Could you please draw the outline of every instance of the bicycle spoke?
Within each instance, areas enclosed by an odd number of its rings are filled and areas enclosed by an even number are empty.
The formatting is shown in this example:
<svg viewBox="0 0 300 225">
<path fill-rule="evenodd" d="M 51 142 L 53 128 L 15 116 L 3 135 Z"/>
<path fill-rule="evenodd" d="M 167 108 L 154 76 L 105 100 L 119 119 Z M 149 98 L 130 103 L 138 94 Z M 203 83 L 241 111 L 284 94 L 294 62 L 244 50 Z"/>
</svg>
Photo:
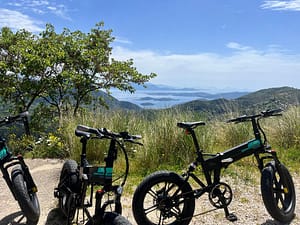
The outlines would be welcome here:
<svg viewBox="0 0 300 225">
<path fill-rule="evenodd" d="M 154 198 L 155 200 L 157 197 L 157 192 L 153 190 L 152 191 L 152 187 L 148 192 L 147 194 L 148 194 Z"/>
<path fill-rule="evenodd" d="M 285 209 L 288 207 L 285 202 L 285 193 L 283 188 L 282 179 L 280 176 L 278 181 L 277 177 L 278 178 L 277 176 L 274 176 L 274 189 L 273 187 L 274 195 L 276 196 L 274 196 L 278 207 Z"/>
<path fill-rule="evenodd" d="M 166 185 L 167 189 L 166 187 L 166 192 L 168 192 L 173 189 L 173 187 L 177 186 L 176 185 L 172 183 L 167 183 Z"/>
<path fill-rule="evenodd" d="M 156 210 L 157 210 L 157 204 L 154 205 L 146 209 L 144 209 L 145 214 L 148 214 Z"/>
<path fill-rule="evenodd" d="M 182 213 L 179 207 L 173 207 L 171 210 L 172 214 L 177 218 L 179 218 L 181 213 Z"/>
<path fill-rule="evenodd" d="M 160 212 L 159 221 L 158 225 L 161 225 L 159 224 L 163 225 L 163 223 L 162 212 Z M 161 224 L 161 222 L 162 222 L 162 223 Z"/>
</svg>

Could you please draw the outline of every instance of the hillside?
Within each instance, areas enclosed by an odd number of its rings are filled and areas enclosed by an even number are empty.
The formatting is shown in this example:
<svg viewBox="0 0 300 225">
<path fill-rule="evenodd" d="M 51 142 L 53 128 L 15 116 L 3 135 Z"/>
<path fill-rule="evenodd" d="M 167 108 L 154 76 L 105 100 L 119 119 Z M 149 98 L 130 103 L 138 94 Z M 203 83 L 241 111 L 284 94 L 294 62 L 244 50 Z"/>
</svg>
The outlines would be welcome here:
<svg viewBox="0 0 300 225">
<path fill-rule="evenodd" d="M 238 98 L 230 100 L 223 98 L 209 101 L 205 100 L 197 100 L 178 105 L 172 108 L 177 108 L 183 110 L 191 110 L 205 113 L 214 114 L 220 114 L 234 112 L 245 113 L 256 112 L 262 110 L 273 108 L 280 108 L 284 109 L 290 106 L 299 105 L 300 101 L 300 90 L 295 88 L 287 87 L 281 87 L 277 88 L 273 88 L 260 90 L 256 92 L 251 93 Z"/>
<path fill-rule="evenodd" d="M 106 103 L 110 110 L 111 109 L 115 109 L 132 110 L 141 110 L 141 108 L 137 105 L 133 103 L 126 101 L 120 101 L 112 96 L 108 95 L 107 93 L 102 91 L 98 91 L 95 95 L 98 97 L 96 98 L 102 98 L 105 103 Z"/>
</svg>

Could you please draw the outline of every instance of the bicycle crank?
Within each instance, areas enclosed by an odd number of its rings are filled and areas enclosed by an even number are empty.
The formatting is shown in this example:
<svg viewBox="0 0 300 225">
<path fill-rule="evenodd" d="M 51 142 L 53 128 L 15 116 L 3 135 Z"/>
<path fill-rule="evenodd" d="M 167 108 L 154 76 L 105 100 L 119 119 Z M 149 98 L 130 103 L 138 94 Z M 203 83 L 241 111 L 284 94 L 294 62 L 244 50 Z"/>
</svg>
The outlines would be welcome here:
<svg viewBox="0 0 300 225">
<path fill-rule="evenodd" d="M 225 183 L 221 182 L 220 182 L 213 187 L 209 193 L 209 198 L 210 202 L 214 207 L 219 208 L 224 208 L 228 206 L 231 202 L 233 197 L 232 191 L 229 185 Z"/>
</svg>

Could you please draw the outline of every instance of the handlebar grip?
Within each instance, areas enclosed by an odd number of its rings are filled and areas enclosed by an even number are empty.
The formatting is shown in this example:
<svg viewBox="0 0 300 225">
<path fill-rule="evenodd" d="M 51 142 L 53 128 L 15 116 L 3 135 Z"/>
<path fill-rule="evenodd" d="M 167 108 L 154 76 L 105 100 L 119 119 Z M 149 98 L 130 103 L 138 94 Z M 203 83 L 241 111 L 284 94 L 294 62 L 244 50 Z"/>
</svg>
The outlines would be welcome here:
<svg viewBox="0 0 300 225">
<path fill-rule="evenodd" d="M 236 122 L 236 119 L 230 119 L 225 122 L 227 123 Z"/>
<path fill-rule="evenodd" d="M 29 115 L 29 113 L 30 112 L 26 111 L 19 114 L 19 116 L 23 118 L 26 117 L 30 116 Z"/>
<path fill-rule="evenodd" d="M 17 115 L 13 116 L 9 116 L 4 119 L 5 122 L 6 120 L 6 123 L 11 123 L 19 120 L 20 121 L 22 119 L 27 118 L 29 114 L 28 111 L 24 111 L 26 112 L 23 112 Z"/>
<path fill-rule="evenodd" d="M 142 136 L 140 135 L 132 135 L 132 138 L 135 139 L 142 139 Z"/>
<path fill-rule="evenodd" d="M 264 116 L 262 117 L 275 116 L 279 116 L 283 115 L 281 113 L 283 110 L 279 108 L 277 109 L 275 109 L 263 111 L 260 113 Z"/>
<path fill-rule="evenodd" d="M 75 135 L 79 137 L 83 137 L 83 136 L 87 138 L 90 138 L 90 133 L 84 131 L 78 130 L 76 128 L 75 133 Z"/>
<path fill-rule="evenodd" d="M 100 133 L 98 129 L 93 128 L 83 125 L 79 125 L 76 127 L 75 134 L 77 130 L 77 132 L 81 132 L 79 131 L 83 132 L 88 133 L 99 135 L 100 135 Z"/>
<path fill-rule="evenodd" d="M 76 130 L 83 131 L 84 131 L 88 132 L 90 128 L 90 127 L 83 125 L 77 125 Z"/>
</svg>

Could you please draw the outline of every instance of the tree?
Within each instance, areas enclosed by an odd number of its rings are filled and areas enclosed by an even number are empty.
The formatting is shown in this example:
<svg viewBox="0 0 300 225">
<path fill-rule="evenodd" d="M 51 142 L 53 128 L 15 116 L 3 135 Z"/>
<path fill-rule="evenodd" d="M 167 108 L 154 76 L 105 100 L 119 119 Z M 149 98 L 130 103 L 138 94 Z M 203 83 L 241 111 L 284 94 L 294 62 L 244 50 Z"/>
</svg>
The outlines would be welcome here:
<svg viewBox="0 0 300 225">
<path fill-rule="evenodd" d="M 50 55 L 41 50 L 44 47 L 39 45 L 39 39 L 33 34 L 24 30 L 17 31 L 15 34 L 8 28 L 2 28 L 0 35 L 0 91 L 1 96 L 5 102 L 13 103 L 16 110 L 28 110 L 34 102 L 43 92 L 47 84 L 47 80 L 51 74 L 50 68 L 53 62 Z"/>
<path fill-rule="evenodd" d="M 13 33 L 9 28 L 2 28 L 0 35 L 0 94 L 4 100 L 13 102 L 16 108 L 21 108 L 27 111 L 37 99 L 43 99 L 43 104 L 47 103 L 55 108 L 59 118 L 72 110 L 73 115 L 76 115 L 80 107 L 85 104 L 90 104 L 93 99 L 93 93 L 100 90 L 104 90 L 108 93 L 111 88 L 117 88 L 123 91 L 127 91 L 134 92 L 133 83 L 142 85 L 157 75 L 153 73 L 146 75 L 139 73 L 133 65 L 133 60 L 121 61 L 116 60 L 111 57 L 112 48 L 110 45 L 114 39 L 111 35 L 112 31 L 104 29 L 104 23 L 100 22 L 88 33 L 84 33 L 80 31 L 76 31 L 72 32 L 66 28 L 60 34 L 56 33 L 53 25 L 47 24 L 45 30 L 38 35 L 22 30 Z"/>
</svg>

